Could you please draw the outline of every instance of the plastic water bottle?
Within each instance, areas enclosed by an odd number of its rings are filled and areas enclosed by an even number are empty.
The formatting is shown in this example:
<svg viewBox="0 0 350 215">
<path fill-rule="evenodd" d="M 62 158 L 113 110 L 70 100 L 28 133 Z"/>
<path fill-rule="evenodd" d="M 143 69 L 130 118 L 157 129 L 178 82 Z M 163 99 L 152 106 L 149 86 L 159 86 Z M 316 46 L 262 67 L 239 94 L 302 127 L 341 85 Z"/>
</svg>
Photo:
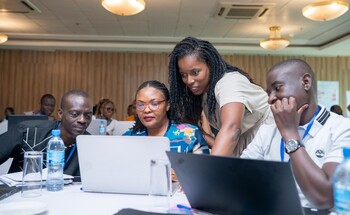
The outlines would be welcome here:
<svg viewBox="0 0 350 215">
<path fill-rule="evenodd" d="M 99 130 L 99 135 L 106 135 L 106 128 L 104 124 L 104 121 L 102 120 L 100 121 Z"/>
<path fill-rule="evenodd" d="M 346 215 L 350 215 L 350 148 L 343 148 L 344 159 L 345 159 L 342 163 L 338 165 L 334 174 L 334 202 L 335 210 L 337 214 Z"/>
<path fill-rule="evenodd" d="M 65 146 L 63 141 L 60 137 L 60 130 L 52 130 L 52 137 L 49 141 L 47 147 L 47 165 L 48 173 L 47 171 L 46 189 L 49 191 L 59 191 L 63 189 L 64 184 L 63 173 L 65 154 Z"/>
</svg>

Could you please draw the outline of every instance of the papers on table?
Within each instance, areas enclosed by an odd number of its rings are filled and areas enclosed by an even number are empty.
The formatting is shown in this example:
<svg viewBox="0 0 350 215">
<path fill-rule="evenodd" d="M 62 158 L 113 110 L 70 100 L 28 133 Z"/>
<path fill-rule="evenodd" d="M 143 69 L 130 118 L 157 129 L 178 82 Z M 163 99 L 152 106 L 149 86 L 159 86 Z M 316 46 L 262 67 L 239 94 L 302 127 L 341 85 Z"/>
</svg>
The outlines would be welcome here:
<svg viewBox="0 0 350 215">
<path fill-rule="evenodd" d="M 15 172 L 17 173 L 12 173 L 0 176 L 0 181 L 9 186 L 21 186 L 22 184 L 22 182 L 23 172 Z M 64 178 L 64 182 L 65 184 L 69 184 L 73 182 L 73 176 L 64 174 L 63 176 Z M 44 185 L 47 177 L 47 168 L 44 168 L 42 172 L 42 180 Z"/>
</svg>

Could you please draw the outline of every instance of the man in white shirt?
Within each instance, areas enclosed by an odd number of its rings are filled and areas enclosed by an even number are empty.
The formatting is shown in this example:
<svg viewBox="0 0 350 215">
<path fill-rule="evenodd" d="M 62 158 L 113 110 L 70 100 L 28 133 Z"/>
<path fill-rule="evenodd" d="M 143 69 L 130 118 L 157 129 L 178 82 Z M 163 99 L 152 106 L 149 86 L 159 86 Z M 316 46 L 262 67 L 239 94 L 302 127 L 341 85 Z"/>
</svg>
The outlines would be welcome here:
<svg viewBox="0 0 350 215">
<path fill-rule="evenodd" d="M 309 65 L 304 61 L 299 59 L 290 59 L 281 62 L 273 66 L 267 73 L 267 92 L 269 96 L 268 101 L 271 106 L 276 125 L 265 125 L 260 128 L 254 139 L 248 147 L 244 151 L 241 157 L 255 159 L 274 160 L 286 162 L 290 162 L 298 187 L 300 197 L 303 207 L 308 207 L 322 209 L 329 209 L 333 207 L 333 174 L 338 164 L 343 160 L 342 147 L 350 147 L 350 120 L 326 110 L 322 105 L 318 105 L 317 100 L 317 83 L 313 72 Z"/>
</svg>

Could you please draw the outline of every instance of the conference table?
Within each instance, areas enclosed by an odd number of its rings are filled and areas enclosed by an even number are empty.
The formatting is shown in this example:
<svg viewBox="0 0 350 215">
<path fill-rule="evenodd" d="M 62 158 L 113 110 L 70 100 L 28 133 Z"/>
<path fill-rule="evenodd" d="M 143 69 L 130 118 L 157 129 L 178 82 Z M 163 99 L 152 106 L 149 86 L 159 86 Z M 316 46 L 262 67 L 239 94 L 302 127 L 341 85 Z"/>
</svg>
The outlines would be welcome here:
<svg viewBox="0 0 350 215">
<path fill-rule="evenodd" d="M 95 193 L 82 191 L 81 187 L 81 183 L 75 183 L 65 186 L 63 190 L 58 192 L 48 192 L 44 187 L 41 196 L 33 198 L 25 198 L 21 197 L 21 191 L 0 201 L 0 207 L 6 207 L 10 205 L 14 205 L 19 208 L 23 206 L 23 208 L 33 205 L 27 209 L 29 215 L 35 209 L 39 210 L 42 209 L 41 215 L 45 215 L 88 214 L 110 215 L 115 214 L 120 210 L 124 208 L 130 208 L 147 211 L 153 211 L 151 198 L 146 195 L 114 194 L 116 193 Z M 176 205 L 181 204 L 188 205 L 188 201 L 184 193 L 177 191 L 170 199 L 170 209 L 176 210 Z M 16 215 L 20 213 L 12 213 Z M 25 212 L 20 214 L 26 214 Z"/>
</svg>

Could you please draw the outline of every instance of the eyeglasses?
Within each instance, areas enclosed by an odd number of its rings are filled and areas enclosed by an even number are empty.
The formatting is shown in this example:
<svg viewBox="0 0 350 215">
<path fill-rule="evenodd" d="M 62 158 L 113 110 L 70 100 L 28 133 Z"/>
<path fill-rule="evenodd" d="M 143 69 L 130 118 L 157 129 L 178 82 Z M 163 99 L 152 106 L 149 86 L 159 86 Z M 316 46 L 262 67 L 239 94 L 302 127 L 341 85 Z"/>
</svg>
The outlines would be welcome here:
<svg viewBox="0 0 350 215">
<path fill-rule="evenodd" d="M 144 103 L 145 102 L 136 102 L 136 108 L 138 111 L 142 111 L 146 109 L 147 105 L 149 108 L 149 109 L 154 111 L 158 109 L 159 109 L 160 102 L 161 103 L 165 101 L 167 100 L 162 100 L 160 101 L 152 101 Z"/>
<path fill-rule="evenodd" d="M 107 110 L 109 112 L 115 112 L 115 109 L 113 108 L 108 107 L 104 109 Z"/>
</svg>

